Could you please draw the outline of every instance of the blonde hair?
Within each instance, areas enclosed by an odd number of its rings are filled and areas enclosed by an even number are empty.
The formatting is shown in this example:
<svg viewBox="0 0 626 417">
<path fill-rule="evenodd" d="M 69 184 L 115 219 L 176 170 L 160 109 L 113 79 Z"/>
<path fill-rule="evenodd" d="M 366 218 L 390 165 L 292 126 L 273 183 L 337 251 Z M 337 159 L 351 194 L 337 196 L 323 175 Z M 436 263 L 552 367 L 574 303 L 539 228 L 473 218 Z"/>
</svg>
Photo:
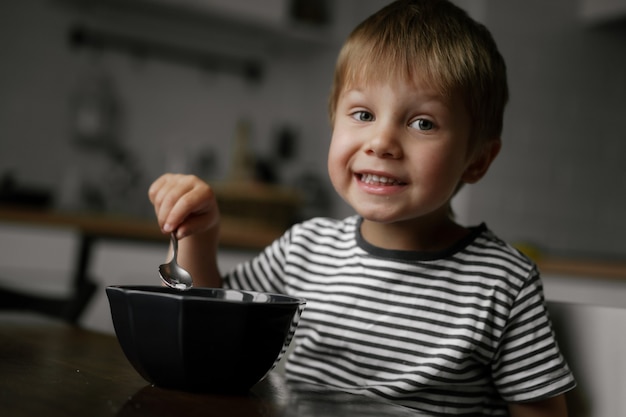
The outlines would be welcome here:
<svg viewBox="0 0 626 417">
<path fill-rule="evenodd" d="M 357 83 L 364 83 L 391 78 L 402 79 L 410 83 L 425 82 L 444 96 L 460 93 L 466 105 L 472 122 L 471 133 L 473 145 L 500 138 L 502 130 L 504 108 L 508 99 L 508 92 L 505 63 L 491 35 L 485 26 L 475 21 L 463 10 L 446 0 L 399 0 L 390 4 L 371 16 L 354 29 L 344 44 L 338 57 L 329 104 L 330 121 L 334 123 L 337 102 L 343 92 Z"/>
</svg>

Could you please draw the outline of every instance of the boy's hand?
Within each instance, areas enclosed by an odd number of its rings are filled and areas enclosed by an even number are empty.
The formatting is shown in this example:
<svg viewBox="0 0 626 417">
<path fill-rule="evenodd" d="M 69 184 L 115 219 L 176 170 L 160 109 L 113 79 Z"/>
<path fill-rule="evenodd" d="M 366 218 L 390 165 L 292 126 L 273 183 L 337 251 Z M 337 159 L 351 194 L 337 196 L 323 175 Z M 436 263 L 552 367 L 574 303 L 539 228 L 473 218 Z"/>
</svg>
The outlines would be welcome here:
<svg viewBox="0 0 626 417">
<path fill-rule="evenodd" d="M 150 200 L 154 207 L 159 226 L 164 233 L 169 233 L 177 229 L 177 237 L 179 238 L 204 232 L 217 227 L 219 223 L 220 215 L 214 192 L 208 184 L 194 175 L 170 174 L 164 174 L 152 183 L 148 192 Z"/>
</svg>

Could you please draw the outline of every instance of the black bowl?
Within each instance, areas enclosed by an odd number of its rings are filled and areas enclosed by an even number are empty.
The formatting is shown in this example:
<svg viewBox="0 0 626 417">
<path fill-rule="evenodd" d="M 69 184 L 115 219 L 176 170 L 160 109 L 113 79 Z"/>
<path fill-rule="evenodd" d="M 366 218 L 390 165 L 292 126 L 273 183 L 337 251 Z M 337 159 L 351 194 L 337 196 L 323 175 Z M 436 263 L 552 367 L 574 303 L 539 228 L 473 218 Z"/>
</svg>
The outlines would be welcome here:
<svg viewBox="0 0 626 417">
<path fill-rule="evenodd" d="M 292 338 L 305 303 L 303 299 L 283 295 L 225 289 L 194 288 L 184 291 L 162 286 L 108 286 L 106 290 L 110 306 L 114 328 L 121 347 L 129 361 L 141 376 L 149 382 L 161 387 L 187 391 L 233 393 L 247 391 L 267 374 L 281 358 Z"/>
</svg>

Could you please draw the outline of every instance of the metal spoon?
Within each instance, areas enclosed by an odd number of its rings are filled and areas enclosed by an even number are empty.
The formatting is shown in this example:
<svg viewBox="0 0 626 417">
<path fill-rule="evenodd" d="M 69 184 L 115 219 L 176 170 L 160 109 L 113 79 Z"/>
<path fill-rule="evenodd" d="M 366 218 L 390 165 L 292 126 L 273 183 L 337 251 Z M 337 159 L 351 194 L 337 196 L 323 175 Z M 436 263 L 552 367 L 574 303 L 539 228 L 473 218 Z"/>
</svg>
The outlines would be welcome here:
<svg viewBox="0 0 626 417">
<path fill-rule="evenodd" d="M 159 265 L 159 274 L 162 280 L 167 286 L 181 290 L 186 290 L 192 287 L 193 284 L 191 274 L 177 264 L 178 241 L 174 232 L 172 232 L 170 236 L 172 248 L 172 259 L 167 263 Z"/>
</svg>

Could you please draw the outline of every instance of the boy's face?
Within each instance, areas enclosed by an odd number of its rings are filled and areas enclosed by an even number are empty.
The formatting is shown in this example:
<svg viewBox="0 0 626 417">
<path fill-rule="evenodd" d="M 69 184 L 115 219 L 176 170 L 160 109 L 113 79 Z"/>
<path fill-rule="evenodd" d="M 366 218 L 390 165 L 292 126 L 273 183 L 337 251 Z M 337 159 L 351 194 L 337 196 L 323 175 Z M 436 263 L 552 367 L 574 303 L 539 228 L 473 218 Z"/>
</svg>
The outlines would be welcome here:
<svg viewBox="0 0 626 417">
<path fill-rule="evenodd" d="M 393 84 L 373 83 L 358 85 L 343 92 L 338 99 L 328 162 L 330 179 L 338 193 L 365 219 L 382 223 L 408 221 L 439 213 L 447 217 L 448 203 L 460 181 L 473 182 L 469 145 L 470 124 L 469 115 L 459 97 L 453 96 L 446 99 L 423 84 L 412 85 L 407 83 L 398 82 Z"/>
</svg>

